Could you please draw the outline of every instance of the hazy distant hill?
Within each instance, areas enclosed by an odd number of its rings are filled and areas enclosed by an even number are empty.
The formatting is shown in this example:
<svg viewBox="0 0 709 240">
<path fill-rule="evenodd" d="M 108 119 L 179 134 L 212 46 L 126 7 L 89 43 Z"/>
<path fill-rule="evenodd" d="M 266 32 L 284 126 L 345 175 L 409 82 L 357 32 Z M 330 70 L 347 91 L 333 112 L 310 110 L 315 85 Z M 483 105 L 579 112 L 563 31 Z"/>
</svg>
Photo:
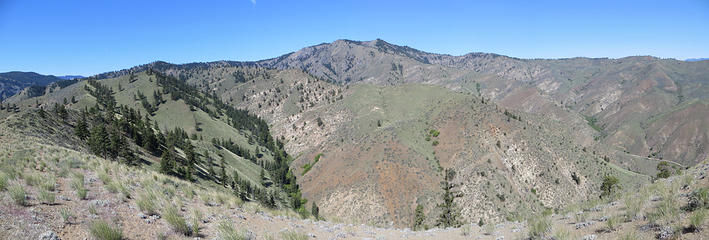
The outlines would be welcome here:
<svg viewBox="0 0 709 240">
<path fill-rule="evenodd" d="M 17 93 L 23 89 L 30 86 L 34 85 L 41 86 L 45 86 L 51 83 L 62 80 L 61 78 L 50 75 L 42 75 L 37 73 L 31 72 L 27 72 L 11 71 L 13 72 L 0 73 L 0 100 L 7 98 Z"/>
<path fill-rule="evenodd" d="M 84 76 L 78 75 L 66 75 L 64 76 L 59 76 L 59 78 L 66 80 L 71 80 L 79 78 L 84 78 Z"/>
<path fill-rule="evenodd" d="M 702 61 L 709 60 L 709 58 L 691 58 L 689 59 L 684 60 L 690 62 Z"/>
</svg>

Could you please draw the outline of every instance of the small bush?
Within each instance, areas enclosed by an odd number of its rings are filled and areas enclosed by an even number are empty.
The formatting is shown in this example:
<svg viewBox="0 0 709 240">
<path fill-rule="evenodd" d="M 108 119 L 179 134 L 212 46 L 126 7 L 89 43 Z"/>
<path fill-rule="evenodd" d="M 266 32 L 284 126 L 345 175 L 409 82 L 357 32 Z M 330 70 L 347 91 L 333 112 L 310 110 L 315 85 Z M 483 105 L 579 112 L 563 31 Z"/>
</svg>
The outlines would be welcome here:
<svg viewBox="0 0 709 240">
<path fill-rule="evenodd" d="M 9 192 L 11 197 L 16 204 L 22 206 L 26 206 L 28 205 L 26 193 L 22 185 L 18 183 L 11 185 L 8 189 Z"/>
<path fill-rule="evenodd" d="M 485 235 L 492 235 L 494 232 L 496 227 L 494 223 L 490 222 L 484 225 L 484 231 Z"/>
<path fill-rule="evenodd" d="M 60 211 L 60 215 L 64 223 L 70 223 L 70 218 L 74 217 L 73 216 L 73 215 L 69 209 L 70 208 L 61 208 Z"/>
<path fill-rule="evenodd" d="M 466 224 L 464 225 L 460 228 L 460 230 L 462 235 L 465 236 L 469 236 L 471 233 L 471 226 L 470 224 Z"/>
<path fill-rule="evenodd" d="M 136 201 L 137 204 L 140 210 L 144 213 L 148 215 L 157 215 L 157 209 L 158 209 L 156 196 L 151 192 L 142 192 L 138 197 Z"/>
<path fill-rule="evenodd" d="M 307 240 L 308 238 L 308 237 L 305 233 L 299 232 L 292 230 L 288 230 L 290 231 L 285 231 L 281 233 L 283 240 Z"/>
<path fill-rule="evenodd" d="M 110 184 L 112 182 L 112 178 L 107 172 L 103 171 L 99 171 L 98 174 L 99 179 L 106 185 Z"/>
<path fill-rule="evenodd" d="M 192 235 L 192 230 L 182 215 L 181 216 L 175 206 L 170 206 L 164 211 L 163 216 L 168 223 L 174 231 L 182 234 L 186 236 Z"/>
<path fill-rule="evenodd" d="M 88 210 L 90 214 L 94 215 L 98 215 L 98 214 L 97 210 L 93 204 L 91 205 L 89 205 Z"/>
<path fill-rule="evenodd" d="M 601 198 L 603 198 L 611 196 L 616 190 L 620 188 L 619 181 L 615 176 L 605 176 L 603 179 L 602 183 L 600 188 L 602 192 L 601 194 Z"/>
<path fill-rule="evenodd" d="M 571 236 L 569 231 L 565 229 L 559 229 L 554 232 L 553 237 L 554 240 L 566 240 L 571 239 Z"/>
<path fill-rule="evenodd" d="M 606 230 L 610 232 L 616 231 L 620 223 L 620 218 L 616 216 L 610 216 L 605 222 Z"/>
<path fill-rule="evenodd" d="M 538 217 L 540 218 L 530 221 L 529 232 L 528 234 L 530 239 L 542 239 L 546 238 L 547 235 L 551 229 L 551 222 L 548 218 L 544 217 Z"/>
<path fill-rule="evenodd" d="M 124 185 L 119 183 L 118 188 L 123 198 L 127 199 L 131 199 L 132 194 L 131 193 L 129 189 Z"/>
<path fill-rule="evenodd" d="M 9 179 L 5 173 L 4 172 L 0 172 L 0 192 L 3 191 L 5 191 L 7 188 L 7 184 L 8 186 Z"/>
<path fill-rule="evenodd" d="M 56 189 L 57 181 L 56 183 L 56 178 L 52 177 L 49 177 L 45 179 L 44 180 L 41 184 L 41 187 L 46 190 L 49 191 L 53 191 Z"/>
<path fill-rule="evenodd" d="M 686 205 L 685 210 L 690 211 L 694 211 L 697 209 L 709 207 L 709 191 L 707 188 L 703 188 L 692 192 L 689 197 L 689 201 L 687 207 Z"/>
<path fill-rule="evenodd" d="M 85 187 L 83 187 L 76 189 L 76 191 L 77 197 L 81 200 L 85 200 L 87 199 L 87 195 L 88 191 Z"/>
<path fill-rule="evenodd" d="M 702 226 L 706 219 L 706 215 L 707 210 L 705 209 L 700 209 L 698 210 L 693 212 L 689 218 L 690 222 L 690 229 L 696 231 L 700 230 Z"/>
<path fill-rule="evenodd" d="M 202 217 L 202 213 L 198 210 L 195 209 L 193 212 L 192 223 L 191 227 L 192 229 L 192 236 L 199 236 L 199 225 L 203 216 Z"/>
<path fill-rule="evenodd" d="M 42 183 L 42 177 L 37 173 L 32 172 L 25 175 L 24 176 L 25 184 L 27 184 L 29 186 L 35 186 L 41 183 Z"/>
<path fill-rule="evenodd" d="M 97 220 L 90 225 L 90 232 L 93 237 L 99 240 L 120 240 L 123 238 L 121 229 L 118 227 L 114 227 L 110 225 L 106 222 L 102 220 Z"/>
<path fill-rule="evenodd" d="M 625 213 L 625 220 L 629 222 L 634 220 L 641 212 L 644 207 L 646 199 L 641 196 L 637 196 L 630 194 L 632 195 L 628 195 L 625 199 L 626 208 Z"/>
<path fill-rule="evenodd" d="M 46 190 L 47 189 L 40 189 L 39 192 L 39 198 L 43 203 L 48 204 L 50 205 L 55 203 L 55 194 Z"/>
</svg>

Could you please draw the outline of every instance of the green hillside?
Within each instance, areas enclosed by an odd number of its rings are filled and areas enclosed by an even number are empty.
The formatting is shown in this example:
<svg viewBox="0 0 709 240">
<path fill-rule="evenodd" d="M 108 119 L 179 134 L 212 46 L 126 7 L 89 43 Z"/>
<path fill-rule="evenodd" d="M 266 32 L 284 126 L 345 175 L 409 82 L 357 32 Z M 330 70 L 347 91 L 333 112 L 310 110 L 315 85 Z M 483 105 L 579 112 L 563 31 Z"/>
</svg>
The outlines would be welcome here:
<svg viewBox="0 0 709 240">
<path fill-rule="evenodd" d="M 121 162 L 141 166 L 202 184 L 225 187 L 244 200 L 257 201 L 269 206 L 301 208 L 302 213 L 306 213 L 295 179 L 288 166 L 292 159 L 283 148 L 283 143 L 271 136 L 266 122 L 248 112 L 230 107 L 211 95 L 201 92 L 177 79 L 150 70 L 143 72 L 107 79 L 82 81 L 50 94 L 21 101 L 16 104 L 34 109 L 42 107 L 43 111 L 66 112 L 66 123 L 74 127 L 85 121 L 87 125 L 84 147 L 98 155 L 103 155 Z M 94 143 L 94 130 L 98 131 L 103 125 L 107 136 L 104 143 Z M 121 146 L 114 148 L 114 138 L 119 142 Z M 107 147 L 105 152 L 97 149 Z"/>
</svg>

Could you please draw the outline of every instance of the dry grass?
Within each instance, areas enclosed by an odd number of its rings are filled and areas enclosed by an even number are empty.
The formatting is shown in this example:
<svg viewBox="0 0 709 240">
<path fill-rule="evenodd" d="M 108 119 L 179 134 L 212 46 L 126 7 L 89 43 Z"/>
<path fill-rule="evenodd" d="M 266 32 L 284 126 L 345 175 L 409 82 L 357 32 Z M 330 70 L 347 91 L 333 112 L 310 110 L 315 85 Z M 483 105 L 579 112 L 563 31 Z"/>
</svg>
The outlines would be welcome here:
<svg viewBox="0 0 709 240">
<path fill-rule="evenodd" d="M 227 240 L 243 240 L 250 239 L 244 231 L 238 231 L 236 230 L 231 222 L 227 220 L 220 222 L 217 228 L 218 230 L 218 239 Z"/>
<path fill-rule="evenodd" d="M 702 227 L 706 219 L 707 215 L 707 210 L 705 209 L 700 209 L 695 211 L 691 214 L 689 218 L 690 224 L 690 228 L 697 230 L 701 230 Z"/>
<path fill-rule="evenodd" d="M 163 214 L 163 217 L 173 230 L 185 236 L 191 236 L 193 232 L 191 227 L 187 223 L 184 217 L 180 214 L 175 206 L 171 206 L 166 208 Z"/>
<path fill-rule="evenodd" d="M 136 203 L 138 207 L 141 211 L 147 215 L 157 215 L 158 213 L 158 207 L 157 198 L 155 194 L 151 191 L 150 190 L 146 190 L 140 194 L 136 200 Z"/>
<path fill-rule="evenodd" d="M 106 222 L 102 220 L 98 220 L 90 224 L 89 231 L 94 238 L 100 240 L 120 240 L 123 238 L 122 231 L 118 226 L 111 226 Z"/>
<path fill-rule="evenodd" d="M 288 230 L 290 231 L 285 231 L 281 233 L 283 240 L 306 240 L 310 237 L 304 233 L 293 230 Z"/>
<path fill-rule="evenodd" d="M 26 206 L 28 205 L 26 192 L 23 186 L 19 183 L 14 183 L 13 185 L 12 183 L 8 189 L 9 192 L 11 197 L 16 204 L 20 206 Z"/>
</svg>

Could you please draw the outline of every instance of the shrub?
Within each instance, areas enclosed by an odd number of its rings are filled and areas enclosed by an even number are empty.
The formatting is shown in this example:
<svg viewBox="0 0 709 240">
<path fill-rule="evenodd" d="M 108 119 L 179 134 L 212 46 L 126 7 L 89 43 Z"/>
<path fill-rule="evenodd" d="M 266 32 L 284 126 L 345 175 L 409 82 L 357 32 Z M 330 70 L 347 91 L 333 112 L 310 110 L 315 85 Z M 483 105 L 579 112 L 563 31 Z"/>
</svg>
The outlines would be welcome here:
<svg viewBox="0 0 709 240">
<path fill-rule="evenodd" d="M 465 236 L 469 236 L 471 232 L 471 226 L 470 224 L 466 224 L 464 225 L 460 228 L 460 230 L 462 235 Z"/>
<path fill-rule="evenodd" d="M 620 223 L 620 218 L 616 216 L 611 216 L 605 221 L 606 229 L 607 231 L 611 232 L 617 230 L 618 227 Z"/>
<path fill-rule="evenodd" d="M 701 226 L 702 226 L 706 219 L 706 215 L 707 210 L 703 209 L 699 209 L 699 210 L 693 212 L 689 218 L 690 222 L 690 229 L 694 230 L 695 231 L 700 230 Z"/>
<path fill-rule="evenodd" d="M 495 224 L 491 222 L 490 222 L 485 225 L 484 226 L 484 231 L 485 235 L 492 235 L 494 233 L 495 229 Z"/>
<path fill-rule="evenodd" d="M 288 230 L 290 231 L 285 231 L 281 233 L 283 240 L 307 240 L 308 238 L 309 237 L 305 234 L 301 232 L 299 232 L 292 230 Z"/>
<path fill-rule="evenodd" d="M 27 206 L 28 204 L 26 197 L 26 193 L 23 187 L 23 186 L 18 183 L 11 185 L 8 189 L 9 192 L 11 197 L 16 204 L 22 206 Z"/>
<path fill-rule="evenodd" d="M 55 203 L 55 194 L 46 190 L 47 189 L 40 189 L 39 192 L 39 198 L 43 203 L 48 204 L 50 205 Z"/>
<path fill-rule="evenodd" d="M 70 218 L 74 217 L 73 216 L 70 211 L 69 208 L 61 208 L 60 211 L 60 215 L 64 223 L 70 223 Z"/>
<path fill-rule="evenodd" d="M 102 220 L 97 220 L 90 225 L 90 232 L 93 237 L 99 240 L 120 240 L 123 238 L 121 229 L 118 227 L 114 227 L 110 225 L 106 222 Z"/>
<path fill-rule="evenodd" d="M 201 212 L 200 211 L 195 209 L 193 212 L 192 225 L 191 224 L 192 230 L 192 236 L 199 236 L 199 225 L 202 218 L 203 217 Z"/>
<path fill-rule="evenodd" d="M 121 195 L 124 199 L 125 202 L 126 200 L 127 199 L 131 199 L 131 195 L 132 196 L 130 191 L 126 186 L 122 184 L 118 184 L 118 188 L 121 194 Z"/>
<path fill-rule="evenodd" d="M 158 207 L 156 202 L 157 200 L 155 195 L 151 192 L 146 191 L 146 192 L 141 193 L 138 197 L 136 201 L 136 203 L 141 211 L 148 215 L 157 215 L 157 211 Z"/>
<path fill-rule="evenodd" d="M 690 194 L 689 199 L 688 205 L 684 209 L 688 211 L 693 211 L 700 208 L 704 208 L 709 207 L 709 191 L 707 188 L 703 188 L 694 191 Z"/>
<path fill-rule="evenodd" d="M 56 178 L 52 177 L 49 177 L 45 179 L 44 180 L 41 184 L 42 188 L 48 191 L 54 191 L 56 188 Z"/>
<path fill-rule="evenodd" d="M 88 191 L 85 187 L 80 187 L 82 188 L 76 189 L 77 197 L 82 200 L 83 200 L 87 199 L 87 195 Z"/>
<path fill-rule="evenodd" d="M 37 173 L 33 173 L 35 172 L 24 175 L 25 184 L 26 184 L 29 186 L 35 186 L 41 183 L 42 181 L 42 177 Z"/>
<path fill-rule="evenodd" d="M 0 172 L 0 191 L 5 191 L 7 188 L 8 183 L 9 179 L 5 173 L 4 172 Z"/>
<path fill-rule="evenodd" d="M 186 236 L 190 236 L 192 233 L 192 229 L 188 225 L 184 217 L 179 214 L 178 210 L 174 206 L 170 206 L 164 211 L 163 216 L 164 218 L 173 230 Z"/>
<path fill-rule="evenodd" d="M 544 217 L 540 217 L 537 219 L 533 219 L 535 220 L 530 221 L 529 232 L 529 238 L 532 239 L 544 239 L 550 230 L 551 228 L 551 222 L 548 218 Z"/>
<path fill-rule="evenodd" d="M 110 184 L 112 182 L 112 178 L 107 172 L 103 171 L 99 171 L 98 174 L 99 179 L 106 185 Z"/>
<path fill-rule="evenodd" d="M 571 239 L 570 233 L 568 230 L 564 229 L 559 229 L 554 232 L 553 237 L 554 240 L 566 240 Z"/>
<path fill-rule="evenodd" d="M 626 196 L 625 201 L 626 208 L 625 213 L 625 220 L 629 222 L 634 220 L 638 215 L 641 211 L 645 204 L 646 199 L 641 196 L 637 196 L 630 194 Z"/>
<path fill-rule="evenodd" d="M 605 176 L 600 187 L 601 191 L 602 191 L 601 196 L 601 198 L 608 197 L 612 195 L 616 190 L 620 188 L 619 184 L 619 180 L 616 177 L 612 176 Z"/>
<path fill-rule="evenodd" d="M 97 210 L 93 204 L 91 205 L 89 205 L 88 210 L 90 214 L 94 215 L 98 215 L 98 214 Z"/>
</svg>

